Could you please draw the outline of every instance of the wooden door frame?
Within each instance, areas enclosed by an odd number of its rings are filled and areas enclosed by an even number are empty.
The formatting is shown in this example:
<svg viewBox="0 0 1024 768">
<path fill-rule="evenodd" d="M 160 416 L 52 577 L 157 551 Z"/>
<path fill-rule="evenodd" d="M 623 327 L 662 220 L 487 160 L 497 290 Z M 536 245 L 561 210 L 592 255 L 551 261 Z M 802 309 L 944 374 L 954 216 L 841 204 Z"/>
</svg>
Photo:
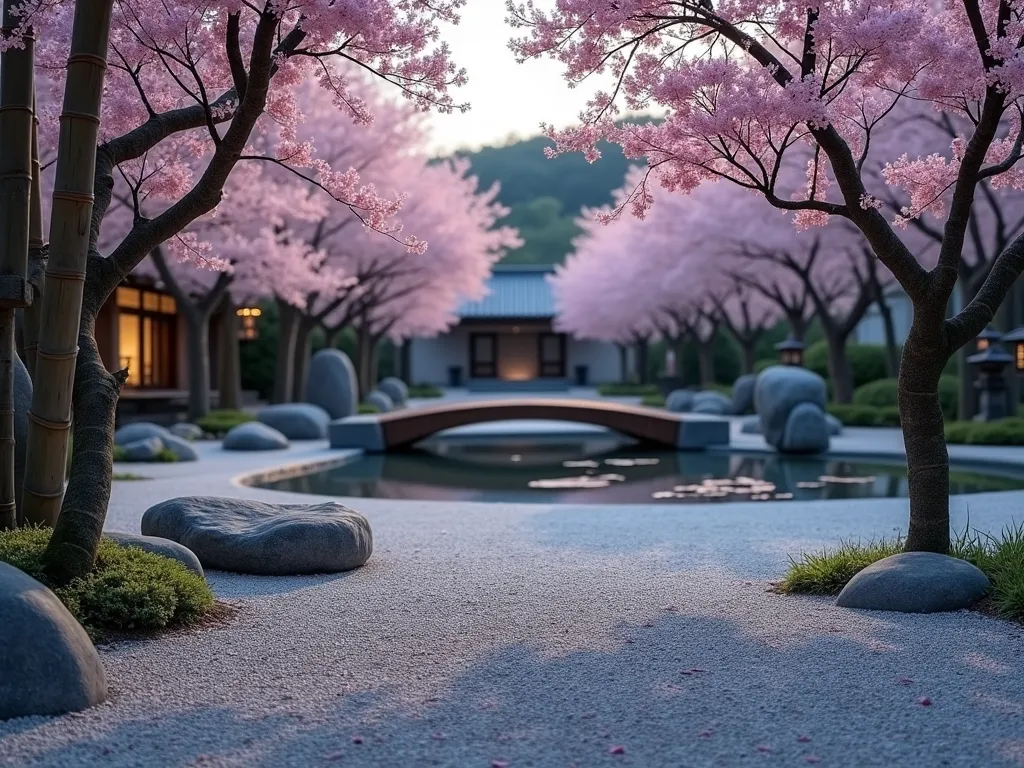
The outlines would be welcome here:
<svg viewBox="0 0 1024 768">
<path fill-rule="evenodd" d="M 494 379 L 498 378 L 498 334 L 495 332 L 470 332 L 469 337 L 469 378 L 483 378 Z M 491 339 L 492 353 L 492 359 L 490 363 L 482 363 L 477 360 L 476 355 L 476 339 L 482 337 L 487 337 Z M 478 366 L 486 366 L 490 366 L 491 373 L 478 373 Z"/>
<path fill-rule="evenodd" d="M 567 340 L 565 334 L 552 331 L 538 332 L 537 362 L 538 364 L 538 378 L 565 378 L 567 365 Z M 555 374 L 545 374 L 544 347 L 544 342 L 546 337 L 554 337 L 558 339 L 559 343 L 559 373 Z M 553 363 L 547 363 L 547 365 L 553 365 Z"/>
</svg>

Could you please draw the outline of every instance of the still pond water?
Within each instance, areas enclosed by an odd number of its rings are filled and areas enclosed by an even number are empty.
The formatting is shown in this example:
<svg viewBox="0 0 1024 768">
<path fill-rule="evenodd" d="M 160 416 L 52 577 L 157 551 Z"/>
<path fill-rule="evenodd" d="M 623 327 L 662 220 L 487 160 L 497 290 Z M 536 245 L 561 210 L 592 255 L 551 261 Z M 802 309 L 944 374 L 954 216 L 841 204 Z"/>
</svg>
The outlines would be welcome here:
<svg viewBox="0 0 1024 768">
<path fill-rule="evenodd" d="M 646 503 L 716 503 L 754 500 L 760 502 L 907 496 L 907 482 L 903 463 L 735 453 L 699 453 L 646 450 L 632 447 L 615 438 L 548 440 L 542 438 L 490 440 L 435 440 L 407 453 L 365 456 L 346 464 L 311 474 L 274 481 L 261 487 L 309 494 L 413 500 L 447 500 L 497 502 L 615 504 Z M 952 494 L 1024 489 L 1024 474 L 993 474 L 953 469 L 951 476 Z"/>
</svg>

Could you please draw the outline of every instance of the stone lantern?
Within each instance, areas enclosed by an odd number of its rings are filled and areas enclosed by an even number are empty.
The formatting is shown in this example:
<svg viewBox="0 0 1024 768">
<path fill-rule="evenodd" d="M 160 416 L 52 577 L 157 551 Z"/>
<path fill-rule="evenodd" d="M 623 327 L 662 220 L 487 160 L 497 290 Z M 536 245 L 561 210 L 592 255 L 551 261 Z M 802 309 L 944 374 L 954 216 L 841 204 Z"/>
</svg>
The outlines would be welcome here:
<svg viewBox="0 0 1024 768">
<path fill-rule="evenodd" d="M 982 352 L 989 348 L 992 344 L 997 343 L 1002 339 L 1003 335 L 999 332 L 990 327 L 986 327 L 976 338 L 976 352 Z"/>
<path fill-rule="evenodd" d="M 804 352 L 806 345 L 802 342 L 789 336 L 786 340 L 775 345 L 775 349 L 779 354 L 780 361 L 783 365 L 801 367 L 804 362 Z"/>
<path fill-rule="evenodd" d="M 979 403 L 978 414 L 974 417 L 974 421 L 990 421 L 1005 418 L 1009 415 L 1007 388 L 1004 371 L 1007 365 L 1014 362 L 1014 357 L 1007 353 L 997 341 L 990 339 L 983 350 L 967 358 L 967 363 L 978 366 L 979 374 L 974 386 L 979 392 Z"/>
<path fill-rule="evenodd" d="M 240 340 L 254 340 L 258 338 L 257 318 L 261 317 L 261 309 L 257 307 L 243 307 L 236 310 L 236 314 L 240 320 L 239 337 Z"/>
</svg>

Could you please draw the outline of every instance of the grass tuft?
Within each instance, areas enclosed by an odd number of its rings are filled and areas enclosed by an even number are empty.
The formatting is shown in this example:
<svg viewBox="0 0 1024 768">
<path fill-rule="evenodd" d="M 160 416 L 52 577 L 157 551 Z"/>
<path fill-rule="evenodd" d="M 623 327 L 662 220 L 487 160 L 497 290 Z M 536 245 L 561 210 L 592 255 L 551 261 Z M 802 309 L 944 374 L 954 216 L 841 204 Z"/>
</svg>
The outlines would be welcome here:
<svg viewBox="0 0 1024 768">
<path fill-rule="evenodd" d="M 111 633 L 130 631 L 148 632 L 195 623 L 214 606 L 213 595 L 204 578 L 172 559 L 104 539 L 100 545 L 95 569 L 86 577 L 54 589 L 56 595 L 93 638 L 101 638 Z M 48 586 L 42 567 L 42 556 L 51 535 L 50 529 L 24 528 L 0 533 L 0 561 L 7 562 Z"/>
<path fill-rule="evenodd" d="M 984 572 L 992 583 L 991 597 L 1001 615 L 1019 621 L 1024 620 L 1024 523 L 1014 526 L 1008 526 L 996 535 L 966 528 L 962 533 L 954 535 L 949 555 L 971 562 Z M 861 570 L 879 560 L 903 551 L 903 539 L 881 539 L 867 542 L 841 542 L 838 548 L 817 553 L 806 553 L 790 558 L 790 565 L 779 587 L 780 591 L 788 593 L 835 595 Z"/>
</svg>

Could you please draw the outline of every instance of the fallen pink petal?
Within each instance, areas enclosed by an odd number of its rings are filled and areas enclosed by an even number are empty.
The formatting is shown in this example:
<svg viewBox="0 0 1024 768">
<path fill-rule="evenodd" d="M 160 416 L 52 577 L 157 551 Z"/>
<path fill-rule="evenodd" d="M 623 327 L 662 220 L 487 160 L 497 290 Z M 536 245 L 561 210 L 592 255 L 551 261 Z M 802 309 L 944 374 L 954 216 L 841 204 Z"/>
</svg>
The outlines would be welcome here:
<svg viewBox="0 0 1024 768">
<path fill-rule="evenodd" d="M 624 746 L 620 745 L 611 745 L 608 750 L 610 754 L 615 755 L 620 755 L 625 754 L 625 750 Z"/>
<path fill-rule="evenodd" d="M 805 757 L 805 762 L 812 764 L 816 764 L 821 762 L 821 758 L 815 755 L 809 755 Z"/>
<path fill-rule="evenodd" d="M 926 696 L 922 696 L 916 700 L 919 705 L 927 707 L 933 704 L 932 700 Z"/>
<path fill-rule="evenodd" d="M 808 735 L 799 735 L 796 740 L 801 743 L 808 743 L 813 739 Z"/>
</svg>

